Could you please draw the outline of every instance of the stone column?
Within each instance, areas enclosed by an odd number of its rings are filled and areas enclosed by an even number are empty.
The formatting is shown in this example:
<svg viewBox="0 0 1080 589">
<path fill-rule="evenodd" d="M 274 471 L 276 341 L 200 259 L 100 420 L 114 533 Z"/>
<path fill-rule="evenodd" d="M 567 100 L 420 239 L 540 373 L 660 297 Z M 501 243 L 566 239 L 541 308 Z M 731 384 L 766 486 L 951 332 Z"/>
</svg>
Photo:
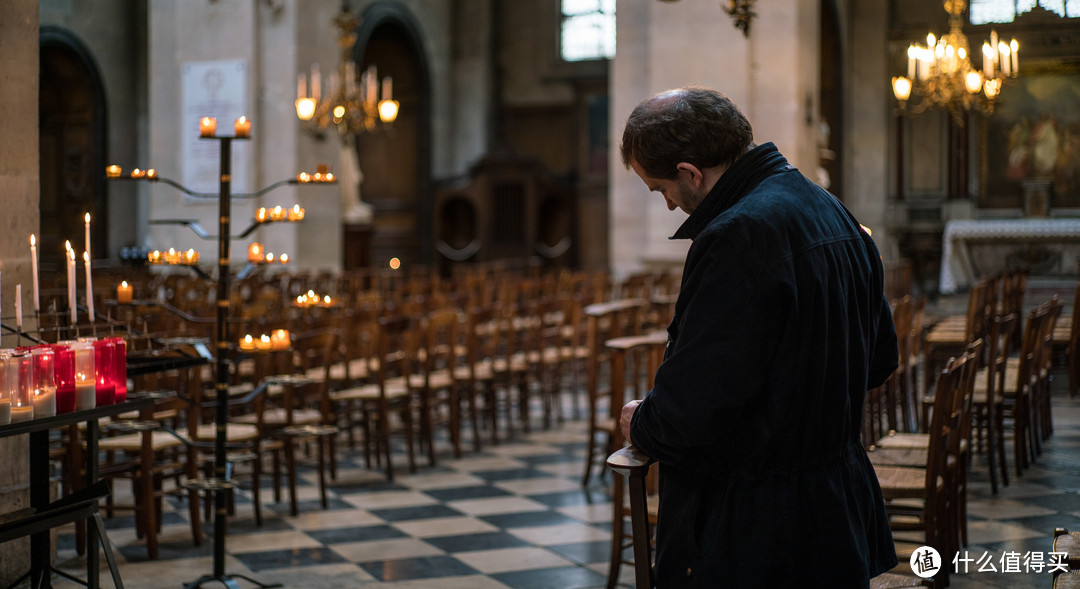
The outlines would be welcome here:
<svg viewBox="0 0 1080 589">
<path fill-rule="evenodd" d="M 13 317 L 15 284 L 23 284 L 24 301 L 29 304 L 32 291 L 29 246 L 29 234 L 39 232 L 39 175 L 38 108 L 39 68 L 39 9 L 37 0 L 9 0 L 0 11 L 0 55 L 4 55 L 4 67 L 0 69 L 0 183 L 3 202 L 14 205 L 0 220 L 0 317 Z M 27 485 L 29 471 L 27 438 L 23 436 L 0 439 L 0 512 L 10 512 L 29 506 Z M 29 562 L 28 539 L 0 544 L 0 586 L 7 586 L 27 570 Z M 14 338 L 6 337 L 0 343 L 4 347 L 15 346 Z M 33 317 L 31 306 L 23 318 Z"/>
</svg>

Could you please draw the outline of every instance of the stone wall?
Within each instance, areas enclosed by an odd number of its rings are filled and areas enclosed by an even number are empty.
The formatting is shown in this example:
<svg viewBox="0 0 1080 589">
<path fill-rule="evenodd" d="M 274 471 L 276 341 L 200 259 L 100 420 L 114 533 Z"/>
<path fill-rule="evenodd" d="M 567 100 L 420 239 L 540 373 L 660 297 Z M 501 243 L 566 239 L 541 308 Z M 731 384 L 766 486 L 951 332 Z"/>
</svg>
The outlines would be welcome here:
<svg viewBox="0 0 1080 589">
<path fill-rule="evenodd" d="M 29 237 L 39 227 L 38 128 L 38 43 L 39 21 L 37 0 L 8 0 L 0 12 L 0 55 L 4 55 L 4 67 L 0 69 L 0 187 L 0 201 L 5 204 L 5 214 L 0 217 L 0 312 L 5 324 L 13 323 L 15 284 L 23 284 L 24 300 L 28 303 L 31 284 Z M 0 512 L 9 512 L 29 506 L 27 484 L 29 471 L 27 439 L 23 436 L 0 438 Z M 0 544 L 0 586 L 7 586 L 27 570 L 29 541 L 23 540 Z M 15 340 L 9 336 L 0 341 L 2 347 L 15 346 Z"/>
</svg>

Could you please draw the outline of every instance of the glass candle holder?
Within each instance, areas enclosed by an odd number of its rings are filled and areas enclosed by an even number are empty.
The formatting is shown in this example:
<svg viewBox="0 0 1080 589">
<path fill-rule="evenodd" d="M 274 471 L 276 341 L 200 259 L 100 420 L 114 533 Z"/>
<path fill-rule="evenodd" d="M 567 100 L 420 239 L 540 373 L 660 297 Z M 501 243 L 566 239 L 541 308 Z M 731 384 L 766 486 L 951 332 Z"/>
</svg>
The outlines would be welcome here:
<svg viewBox="0 0 1080 589">
<path fill-rule="evenodd" d="M 115 401 L 114 362 L 115 343 L 106 339 L 101 339 L 93 342 L 94 353 L 96 406 L 112 405 Z"/>
<path fill-rule="evenodd" d="M 32 358 L 30 354 L 20 352 L 11 355 L 6 361 L 5 378 L 11 399 L 11 422 L 16 423 L 30 420 L 34 418 L 34 409 L 31 389 L 32 385 Z"/>
<path fill-rule="evenodd" d="M 52 347 L 55 356 L 54 361 L 54 381 L 56 388 L 56 407 L 58 415 L 75 411 L 75 352 L 70 346 L 59 344 Z"/>
<path fill-rule="evenodd" d="M 75 410 L 93 409 L 96 405 L 96 389 L 95 380 L 96 376 L 93 344 L 88 342 L 78 342 L 72 346 L 75 354 L 74 370 L 75 392 Z"/>
<path fill-rule="evenodd" d="M 57 414 L 57 405 L 55 379 L 55 353 L 47 347 L 34 348 L 32 353 L 33 363 L 33 383 L 32 387 L 35 418 L 49 417 Z"/>
<path fill-rule="evenodd" d="M 7 377 L 6 354 L 0 354 L 0 425 L 8 425 L 11 421 L 11 396 L 7 386 Z"/>
<path fill-rule="evenodd" d="M 125 403 L 128 391 L 127 380 L 127 341 L 122 337 L 108 338 L 114 343 L 113 368 L 113 380 L 115 387 L 115 403 Z"/>
</svg>

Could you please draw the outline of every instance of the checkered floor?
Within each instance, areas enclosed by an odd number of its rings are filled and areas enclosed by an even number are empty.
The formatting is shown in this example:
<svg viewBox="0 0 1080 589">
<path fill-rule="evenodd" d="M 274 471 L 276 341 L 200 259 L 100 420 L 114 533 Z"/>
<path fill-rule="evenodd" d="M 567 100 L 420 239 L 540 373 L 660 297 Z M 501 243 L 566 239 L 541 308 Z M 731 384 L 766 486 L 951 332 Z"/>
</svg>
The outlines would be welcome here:
<svg viewBox="0 0 1080 589">
<path fill-rule="evenodd" d="M 362 453 L 344 451 L 337 480 L 332 484 L 329 510 L 320 509 L 313 470 L 305 471 L 300 516 L 288 517 L 287 503 L 275 504 L 270 491 L 264 491 L 264 526 L 253 526 L 250 498 L 241 497 L 227 537 L 226 572 L 291 587 L 313 588 L 386 587 L 439 588 L 541 588 L 602 587 L 605 581 L 612 509 L 604 480 L 581 488 L 586 424 L 574 420 L 552 430 L 540 431 L 453 461 L 445 451 L 437 467 L 422 467 L 415 476 L 402 471 L 392 484 L 379 473 L 364 468 Z M 970 486 L 970 558 L 991 559 L 999 572 L 971 572 L 953 577 L 953 588 L 979 587 L 1044 588 L 1050 585 L 1050 574 L 1001 572 L 1001 558 L 1008 553 L 1049 552 L 1054 527 L 1080 528 L 1080 401 L 1067 400 L 1060 377 L 1055 386 L 1055 432 L 1036 465 L 995 496 L 991 494 L 984 463 L 976 458 Z M 193 547 L 185 504 L 171 500 L 166 503 L 160 560 L 148 562 L 143 542 L 135 538 L 132 518 L 121 514 L 107 520 L 108 535 L 118 550 L 124 584 L 132 588 L 179 587 L 213 571 L 211 539 Z M 78 576 L 85 561 L 75 555 L 72 531 L 64 528 L 59 537 L 58 565 Z M 623 566 L 622 587 L 632 587 L 631 571 Z M 114 489 L 119 499 L 131 492 L 123 481 Z M 74 583 L 55 577 L 55 587 L 76 587 Z M 105 587 L 111 587 L 107 572 L 101 577 Z M 240 580 L 241 588 L 255 586 Z"/>
</svg>

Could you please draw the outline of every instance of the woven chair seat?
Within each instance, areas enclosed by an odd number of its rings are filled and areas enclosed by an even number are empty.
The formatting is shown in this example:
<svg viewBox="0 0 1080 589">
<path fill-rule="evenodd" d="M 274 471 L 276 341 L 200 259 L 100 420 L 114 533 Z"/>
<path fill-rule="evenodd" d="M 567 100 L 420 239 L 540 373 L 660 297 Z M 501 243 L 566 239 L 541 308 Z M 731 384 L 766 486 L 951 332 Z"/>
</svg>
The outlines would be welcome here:
<svg viewBox="0 0 1080 589">
<path fill-rule="evenodd" d="M 226 426 L 226 439 L 230 442 L 245 442 L 257 439 L 261 436 L 257 427 L 251 424 L 235 423 L 228 423 Z M 196 439 L 201 440 L 212 440 L 216 439 L 216 432 L 217 428 L 216 424 L 209 423 L 199 425 L 196 431 Z"/>
<path fill-rule="evenodd" d="M 331 400 L 336 401 L 361 400 L 374 400 L 379 398 L 380 394 L 380 389 L 378 384 L 373 383 L 366 385 L 344 389 L 337 391 L 331 391 L 330 396 Z M 386 392 L 386 396 L 391 399 L 400 398 L 409 394 L 409 390 L 406 382 L 404 378 L 398 377 L 387 381 L 385 385 Z"/>
<path fill-rule="evenodd" d="M 142 433 L 128 434 L 100 439 L 98 445 L 100 451 L 113 451 L 138 452 L 142 450 L 143 437 Z M 155 452 L 179 447 L 183 445 L 182 441 L 165 431 L 152 431 L 151 435 L 150 448 Z"/>
<path fill-rule="evenodd" d="M 924 498 L 926 494 L 926 473 L 925 469 L 897 466 L 875 466 L 874 469 L 877 475 L 885 500 L 896 499 Z M 938 477 L 937 484 L 939 490 L 944 490 L 945 484 L 943 477 Z"/>
<path fill-rule="evenodd" d="M 918 587 L 923 586 L 923 579 L 913 575 L 907 575 L 890 572 L 887 572 L 871 579 L 870 585 L 870 589 L 887 589 L 909 587 Z"/>
</svg>

